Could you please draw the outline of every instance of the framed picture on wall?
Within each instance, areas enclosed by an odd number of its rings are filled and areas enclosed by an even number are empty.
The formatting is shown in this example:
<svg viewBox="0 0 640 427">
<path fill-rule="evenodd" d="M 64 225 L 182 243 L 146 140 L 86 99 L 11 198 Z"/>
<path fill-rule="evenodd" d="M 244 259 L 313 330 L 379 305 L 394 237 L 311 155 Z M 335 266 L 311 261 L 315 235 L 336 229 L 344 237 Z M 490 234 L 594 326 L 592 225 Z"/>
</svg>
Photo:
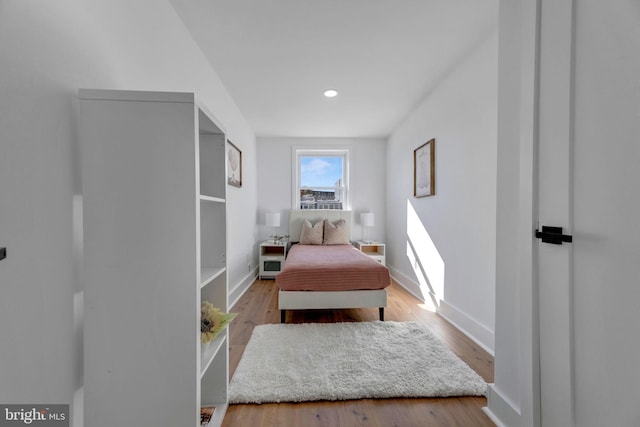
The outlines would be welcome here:
<svg viewBox="0 0 640 427">
<path fill-rule="evenodd" d="M 228 141 L 227 164 L 228 184 L 237 187 L 242 187 L 242 152 L 230 141 Z"/>
<path fill-rule="evenodd" d="M 434 167 L 435 163 L 435 139 L 431 139 L 421 146 L 414 150 L 414 196 L 415 198 L 435 195 L 435 171 Z"/>
</svg>

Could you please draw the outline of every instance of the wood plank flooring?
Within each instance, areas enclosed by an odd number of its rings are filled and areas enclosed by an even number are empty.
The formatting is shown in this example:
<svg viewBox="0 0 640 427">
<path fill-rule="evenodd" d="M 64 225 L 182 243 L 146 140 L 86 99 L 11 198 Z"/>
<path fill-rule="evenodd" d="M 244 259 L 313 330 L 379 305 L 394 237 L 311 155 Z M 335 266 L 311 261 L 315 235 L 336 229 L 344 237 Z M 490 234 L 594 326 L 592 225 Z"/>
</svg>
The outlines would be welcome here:
<svg viewBox="0 0 640 427">
<path fill-rule="evenodd" d="M 316 427 L 363 426 L 396 427 L 431 426 L 481 427 L 494 425 L 481 409 L 486 404 L 486 397 L 454 397 L 450 398 L 390 399 L 370 399 L 328 402 L 230 405 L 223 422 L 224 427 L 250 426 L 255 427 L 291 426 Z M 394 282 L 389 289 L 388 306 L 385 311 L 385 320 L 402 321 L 416 321 L 426 325 L 472 368 L 488 382 L 493 382 L 493 357 L 439 316 L 424 308 L 423 304 Z M 277 289 L 273 280 L 257 280 L 232 308 L 238 315 L 230 326 L 230 377 L 234 373 L 255 325 L 280 322 L 280 313 L 277 307 Z M 369 321 L 378 319 L 378 308 L 372 309 L 291 311 L 287 313 L 287 323 Z"/>
</svg>

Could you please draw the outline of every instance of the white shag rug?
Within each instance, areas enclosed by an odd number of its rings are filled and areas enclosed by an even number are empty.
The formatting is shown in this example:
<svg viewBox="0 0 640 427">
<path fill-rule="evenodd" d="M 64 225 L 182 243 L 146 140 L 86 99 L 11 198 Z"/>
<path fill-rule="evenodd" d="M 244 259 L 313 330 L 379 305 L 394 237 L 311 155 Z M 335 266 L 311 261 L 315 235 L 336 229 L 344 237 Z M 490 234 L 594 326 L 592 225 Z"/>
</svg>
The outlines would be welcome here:
<svg viewBox="0 0 640 427">
<path fill-rule="evenodd" d="M 486 382 L 424 326 L 414 322 L 375 321 L 365 322 L 288 324 L 271 324 L 256 326 L 230 384 L 229 395 L 230 403 L 297 402 L 323 400 L 340 400 L 372 398 L 413 397 L 483 396 L 486 392 Z"/>
</svg>

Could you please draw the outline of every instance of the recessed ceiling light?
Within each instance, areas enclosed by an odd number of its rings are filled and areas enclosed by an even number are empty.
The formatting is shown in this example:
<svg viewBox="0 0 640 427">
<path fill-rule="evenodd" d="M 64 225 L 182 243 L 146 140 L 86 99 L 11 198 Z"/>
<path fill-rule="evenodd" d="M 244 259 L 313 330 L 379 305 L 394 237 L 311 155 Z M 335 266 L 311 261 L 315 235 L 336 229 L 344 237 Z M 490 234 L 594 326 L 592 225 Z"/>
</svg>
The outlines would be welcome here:
<svg viewBox="0 0 640 427">
<path fill-rule="evenodd" d="M 334 89 L 329 89 L 324 91 L 324 96 L 330 98 L 337 96 L 338 92 Z"/>
</svg>

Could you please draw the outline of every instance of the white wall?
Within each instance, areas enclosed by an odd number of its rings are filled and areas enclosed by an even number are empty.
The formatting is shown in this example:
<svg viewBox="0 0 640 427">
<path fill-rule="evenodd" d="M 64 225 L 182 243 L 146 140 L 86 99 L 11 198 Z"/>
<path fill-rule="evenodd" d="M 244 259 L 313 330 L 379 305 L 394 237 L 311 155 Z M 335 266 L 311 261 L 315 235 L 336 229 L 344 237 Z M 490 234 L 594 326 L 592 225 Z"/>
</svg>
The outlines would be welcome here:
<svg viewBox="0 0 640 427">
<path fill-rule="evenodd" d="M 387 225 L 388 263 L 395 278 L 418 296 L 430 302 L 434 300 L 440 312 L 489 350 L 493 351 L 495 268 L 496 194 L 497 69 L 497 32 L 486 39 L 454 68 L 390 137 L 387 150 Z M 413 198 L 413 150 L 431 138 L 435 138 L 435 197 Z"/>
<path fill-rule="evenodd" d="M 244 177 L 245 185 L 241 190 L 229 189 L 230 247 L 228 256 L 231 281 L 238 280 L 247 272 L 245 253 L 252 247 L 256 227 L 254 217 L 256 198 L 255 137 L 214 71 L 199 50 L 167 1 L 69 0 L 54 2 L 31 0 L 7 0 L 0 4 L 0 180 L 0 246 L 7 247 L 8 255 L 0 266 L 0 403 L 72 403 L 74 393 L 82 384 L 82 288 L 80 268 L 82 236 L 78 221 L 81 203 L 75 131 L 76 112 L 74 98 L 79 87 L 174 91 L 194 91 L 226 128 L 230 137 L 242 150 L 246 164 Z"/>
<path fill-rule="evenodd" d="M 254 280 L 258 273 L 257 246 L 259 229 L 255 221 L 255 213 L 257 209 L 258 176 L 257 171 L 258 156 L 256 147 L 255 138 L 230 137 L 229 138 L 242 152 L 242 177 L 243 183 L 241 188 L 231 186 L 227 187 L 228 212 L 227 216 L 228 238 L 228 249 L 227 258 L 229 273 L 228 277 L 229 283 L 229 307 L 231 307 Z"/>
<path fill-rule="evenodd" d="M 295 170 L 292 170 L 292 147 L 316 148 L 331 147 L 350 147 L 350 188 L 351 208 L 354 213 L 354 225 L 352 229 L 352 237 L 355 241 L 363 236 L 359 218 L 360 212 L 375 212 L 375 225 L 369 232 L 369 238 L 385 242 L 386 162 L 386 142 L 381 139 L 333 138 L 258 138 L 257 148 L 259 161 L 258 166 L 258 210 L 255 220 L 260 226 L 260 239 L 266 239 L 273 231 L 265 226 L 265 212 L 282 212 L 281 225 L 278 234 L 288 234 L 288 212 L 292 207 L 292 183 L 295 178 Z"/>
</svg>

